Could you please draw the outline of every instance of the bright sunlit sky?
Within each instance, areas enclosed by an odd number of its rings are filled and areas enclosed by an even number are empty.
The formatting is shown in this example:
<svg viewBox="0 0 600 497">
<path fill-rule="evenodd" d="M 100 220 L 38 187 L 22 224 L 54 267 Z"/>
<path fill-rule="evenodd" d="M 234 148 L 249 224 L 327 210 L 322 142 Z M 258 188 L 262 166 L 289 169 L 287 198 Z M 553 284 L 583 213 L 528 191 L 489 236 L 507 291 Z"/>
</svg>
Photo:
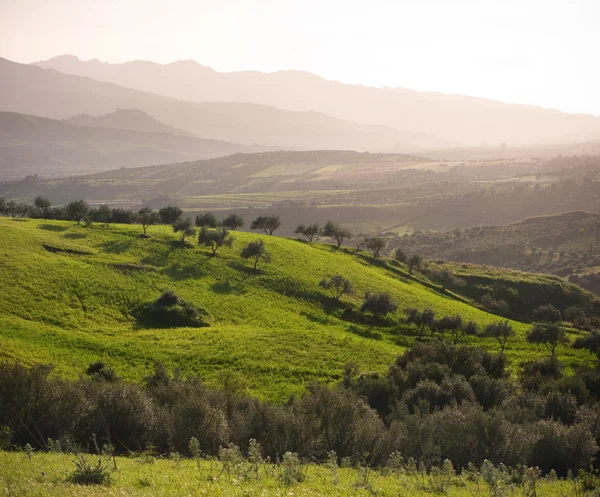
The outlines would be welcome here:
<svg viewBox="0 0 600 497">
<path fill-rule="evenodd" d="M 0 56 L 19 62 L 30 62 L 68 53 L 85 60 L 93 58 L 114 63 L 140 59 L 164 63 L 190 58 L 220 71 L 252 69 L 268 72 L 284 69 L 306 70 L 330 79 L 373 86 L 394 86 L 486 97 L 509 102 L 526 103 L 573 112 L 600 113 L 600 0 L 180 0 L 0 0 Z"/>
</svg>

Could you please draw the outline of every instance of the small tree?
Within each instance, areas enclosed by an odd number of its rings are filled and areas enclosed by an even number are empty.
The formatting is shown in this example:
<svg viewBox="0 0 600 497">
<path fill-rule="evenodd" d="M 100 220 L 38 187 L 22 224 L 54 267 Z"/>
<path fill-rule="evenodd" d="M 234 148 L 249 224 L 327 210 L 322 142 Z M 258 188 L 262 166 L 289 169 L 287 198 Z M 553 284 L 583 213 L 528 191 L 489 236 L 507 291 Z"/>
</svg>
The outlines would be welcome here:
<svg viewBox="0 0 600 497">
<path fill-rule="evenodd" d="M 560 311 L 550 304 L 540 306 L 533 310 L 532 315 L 535 320 L 540 322 L 553 323 L 558 323 L 561 319 L 561 315 Z"/>
<path fill-rule="evenodd" d="M 216 218 L 212 212 L 208 212 L 201 215 L 197 215 L 195 221 L 195 226 L 200 227 L 217 228 L 218 224 L 219 224 Z"/>
<path fill-rule="evenodd" d="M 158 210 L 160 219 L 163 224 L 168 224 L 172 225 L 183 215 L 183 211 L 178 206 L 168 205 Z"/>
<path fill-rule="evenodd" d="M 374 258 L 380 257 L 382 250 L 384 250 L 387 244 L 386 238 L 381 237 L 373 237 L 369 238 L 365 238 L 364 242 L 367 249 L 371 250 Z"/>
<path fill-rule="evenodd" d="M 244 221 L 243 217 L 237 214 L 232 213 L 222 221 L 222 226 L 231 230 L 235 230 L 244 226 Z"/>
<path fill-rule="evenodd" d="M 433 279 L 438 282 L 441 286 L 443 292 L 446 292 L 449 286 L 465 286 L 464 280 L 458 278 L 451 273 L 445 269 L 442 270 L 434 272 L 432 275 Z"/>
<path fill-rule="evenodd" d="M 418 337 L 422 338 L 427 327 L 432 328 L 435 322 L 435 312 L 430 308 L 426 308 L 420 313 L 417 308 L 407 308 L 405 312 L 407 316 L 405 320 L 407 323 L 416 325 L 419 328 Z"/>
<path fill-rule="evenodd" d="M 594 331 L 584 336 L 577 338 L 573 344 L 573 347 L 577 349 L 586 349 L 596 355 L 599 362 L 600 360 L 600 332 Z"/>
<path fill-rule="evenodd" d="M 97 208 L 94 213 L 92 217 L 94 221 L 104 224 L 107 229 L 111 220 L 111 215 L 112 215 L 110 207 L 106 203 Z"/>
<path fill-rule="evenodd" d="M 371 314 L 384 316 L 388 314 L 396 311 L 398 306 L 389 293 L 381 292 L 383 293 L 375 293 L 367 292 L 364 296 L 363 304 L 360 309 L 361 312 L 370 312 Z"/>
<path fill-rule="evenodd" d="M 406 263 L 407 259 L 407 255 L 406 254 L 401 248 L 397 248 L 394 254 L 394 256 L 395 260 L 401 263 Z"/>
<path fill-rule="evenodd" d="M 582 329 L 589 325 L 589 321 L 583 309 L 579 307 L 575 306 L 571 306 L 566 309 L 564 316 L 566 320 L 570 322 L 575 328 Z"/>
<path fill-rule="evenodd" d="M 271 259 L 270 253 L 266 251 L 264 241 L 260 239 L 249 243 L 242 249 L 241 254 L 240 254 L 242 258 L 247 259 L 254 259 L 253 267 L 256 269 L 259 262 L 262 261 L 266 263 L 270 263 Z"/>
<path fill-rule="evenodd" d="M 332 295 L 335 300 L 339 300 L 342 295 L 346 294 L 350 295 L 354 293 L 354 291 L 351 282 L 347 279 L 340 275 L 335 275 L 330 278 L 321 280 L 319 286 L 329 291 Z"/>
<path fill-rule="evenodd" d="M 306 226 L 302 224 L 298 225 L 298 226 L 294 232 L 296 234 L 301 234 L 306 238 L 309 243 L 313 243 L 314 237 L 318 235 L 320 230 L 318 223 L 313 223 L 313 224 Z"/>
<path fill-rule="evenodd" d="M 198 240 L 199 244 L 210 247 L 214 256 L 215 256 L 219 248 L 223 246 L 231 247 L 234 241 L 234 237 L 230 234 L 226 228 L 221 228 L 211 229 L 206 226 L 202 226 L 200 230 Z"/>
<path fill-rule="evenodd" d="M 568 342 L 564 329 L 555 323 L 543 324 L 538 323 L 527 333 L 527 342 L 532 343 L 543 344 L 550 352 L 553 357 L 556 349 L 560 345 Z"/>
<path fill-rule="evenodd" d="M 462 332 L 463 324 L 462 316 L 458 315 L 452 316 L 444 316 L 434 322 L 433 328 L 441 334 L 446 333 L 450 333 L 453 342 L 456 343 L 462 338 L 463 334 Z"/>
<path fill-rule="evenodd" d="M 503 354 L 508 343 L 511 338 L 515 336 L 515 332 L 513 328 L 507 320 L 503 320 L 505 321 L 501 321 L 487 325 L 482 332 L 481 335 L 484 338 L 492 338 L 496 340 L 499 344 L 502 354 Z"/>
<path fill-rule="evenodd" d="M 68 219 L 73 221 L 77 221 L 77 225 L 89 214 L 90 210 L 90 206 L 83 200 L 76 200 L 68 203 L 65 208 Z"/>
<path fill-rule="evenodd" d="M 279 216 L 260 216 L 254 220 L 251 225 L 251 230 L 264 230 L 265 234 L 270 235 L 281 226 L 281 222 Z"/>
<path fill-rule="evenodd" d="M 172 225 L 174 233 L 181 233 L 181 241 L 184 245 L 186 237 L 193 236 L 196 232 L 195 228 L 192 225 L 192 219 L 185 217 L 187 218 L 178 218 Z"/>
<path fill-rule="evenodd" d="M 352 237 L 352 233 L 347 229 L 338 224 L 331 221 L 328 221 L 323 228 L 322 235 L 331 238 L 335 241 L 337 250 L 341 247 L 343 241 Z"/>
<path fill-rule="evenodd" d="M 48 215 L 51 207 L 51 205 L 50 201 L 46 198 L 41 196 L 37 196 L 34 200 L 34 205 L 41 211 L 43 219 L 48 219 Z"/>
<path fill-rule="evenodd" d="M 138 221 L 141 225 L 143 229 L 143 235 L 147 237 L 147 230 L 149 226 L 157 224 L 160 222 L 160 218 L 159 214 L 148 207 L 143 207 L 138 211 L 137 216 Z"/>
<path fill-rule="evenodd" d="M 415 254 L 411 256 L 410 256 L 407 262 L 409 269 L 409 273 L 413 275 L 413 269 L 418 269 L 421 267 L 422 263 L 422 258 L 419 254 Z"/>
</svg>

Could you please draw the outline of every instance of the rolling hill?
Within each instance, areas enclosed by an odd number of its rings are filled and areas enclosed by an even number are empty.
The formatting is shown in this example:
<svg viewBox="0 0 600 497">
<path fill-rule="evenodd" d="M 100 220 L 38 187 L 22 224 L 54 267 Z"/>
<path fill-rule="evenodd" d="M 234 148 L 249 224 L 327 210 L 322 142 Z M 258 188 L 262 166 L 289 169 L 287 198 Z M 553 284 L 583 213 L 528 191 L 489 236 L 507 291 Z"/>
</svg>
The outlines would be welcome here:
<svg viewBox="0 0 600 497">
<path fill-rule="evenodd" d="M 355 123 L 312 111 L 288 111 L 269 106 L 250 103 L 222 102 L 187 102 L 92 79 L 63 73 L 50 69 L 16 63 L 0 58 L 0 110 L 36 115 L 56 119 L 65 119 L 82 113 L 96 116 L 114 112 L 118 109 L 136 108 L 152 116 L 163 124 L 184 130 L 206 139 L 220 140 L 248 145 L 259 144 L 286 148 L 321 149 L 383 150 L 392 148 L 411 149 L 421 146 L 432 147 L 442 143 L 438 138 L 420 133 L 399 131 L 389 126 Z"/>
<path fill-rule="evenodd" d="M 221 73 L 190 60 L 163 65 L 145 61 L 136 61 L 117 64 L 104 63 L 97 60 L 82 61 L 71 55 L 38 62 L 38 66 L 89 77 L 185 100 L 251 102 L 291 110 L 302 111 L 315 110 L 342 119 L 364 123 L 375 123 L 434 135 L 454 144 L 473 145 L 507 143 L 512 146 L 518 144 L 596 140 L 600 139 L 600 117 L 588 115 L 573 115 L 537 107 L 504 103 L 485 99 L 429 92 L 422 92 L 399 88 L 375 88 L 329 81 L 310 73 L 298 71 L 282 71 L 266 74 L 255 71 Z"/>
<path fill-rule="evenodd" d="M 99 358 L 112 364 L 127 379 L 140 379 L 150 371 L 155 360 L 181 368 L 183 373 L 195 373 L 211 385 L 219 385 L 226 371 L 242 378 L 249 392 L 264 398 L 281 400 L 313 381 L 331 383 L 340 379 L 344 365 L 351 360 L 364 370 L 385 371 L 392 359 L 414 340 L 415 330 L 397 322 L 398 315 L 376 320 L 357 311 L 365 291 L 389 291 L 401 308 L 430 306 L 440 315 L 459 314 L 483 324 L 500 319 L 473 306 L 468 298 L 442 290 L 419 275 L 410 278 L 406 267 L 350 251 L 333 251 L 331 246 L 238 232 L 233 248 L 224 248 L 213 258 L 207 249 L 194 246 L 183 248 L 167 225 L 150 227 L 150 238 L 140 237 L 141 227 L 120 225 L 86 227 L 67 222 L 0 218 L 0 285 L 0 360 L 15 360 L 25 364 L 54 363 L 58 374 L 75 377 L 89 364 Z M 205 310 L 209 327 L 158 327 L 140 319 L 139 309 L 145 309 L 169 288 L 194 306 Z M 320 278 L 340 273 L 352 281 L 357 294 L 334 303 L 319 285 Z M 256 271 L 238 255 L 243 244 L 262 237 L 272 257 L 271 264 L 260 264 Z M 514 363 L 545 354 L 541 348 L 527 344 L 523 337 L 528 325 L 514 322 L 518 336 L 507 351 Z M 589 295 L 563 282 L 525 274 L 521 279 L 537 286 L 562 284 L 563 291 L 577 292 L 588 300 Z M 588 358 L 585 352 L 563 347 L 561 356 L 568 364 Z M 485 345 L 495 349 L 494 341 L 483 341 Z"/>
<path fill-rule="evenodd" d="M 64 120 L 66 123 L 78 126 L 103 127 L 154 133 L 165 133 L 188 136 L 191 136 L 191 133 L 169 126 L 162 124 L 148 114 L 137 109 L 118 109 L 114 112 L 100 116 L 91 116 L 87 114 L 79 114 Z"/>
<path fill-rule="evenodd" d="M 119 167 L 137 166 L 194 159 L 205 159 L 240 152 L 262 151 L 266 147 L 256 146 L 247 146 L 220 141 L 156 131 L 144 132 L 108 127 L 97 127 L 73 125 L 66 122 L 11 112 L 0 112 L 0 179 L 21 178 L 26 175 L 39 174 L 43 176 L 80 174 Z"/>
</svg>

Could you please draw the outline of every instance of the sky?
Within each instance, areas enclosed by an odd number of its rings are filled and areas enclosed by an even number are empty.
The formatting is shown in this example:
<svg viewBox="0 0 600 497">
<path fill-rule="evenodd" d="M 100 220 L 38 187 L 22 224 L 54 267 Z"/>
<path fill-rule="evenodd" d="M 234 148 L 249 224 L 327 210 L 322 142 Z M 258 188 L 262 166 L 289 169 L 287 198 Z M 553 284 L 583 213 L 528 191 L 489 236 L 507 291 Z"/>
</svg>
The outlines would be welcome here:
<svg viewBox="0 0 600 497">
<path fill-rule="evenodd" d="M 269 72 L 285 69 L 305 70 L 337 81 L 379 87 L 388 86 L 468 95 L 584 113 L 600 115 L 600 0 L 175 0 L 0 0 L 0 56 L 14 61 L 26 63 L 69 53 L 85 60 L 94 58 L 110 62 L 149 60 L 162 63 L 191 59 L 223 72 L 251 69 Z"/>
</svg>

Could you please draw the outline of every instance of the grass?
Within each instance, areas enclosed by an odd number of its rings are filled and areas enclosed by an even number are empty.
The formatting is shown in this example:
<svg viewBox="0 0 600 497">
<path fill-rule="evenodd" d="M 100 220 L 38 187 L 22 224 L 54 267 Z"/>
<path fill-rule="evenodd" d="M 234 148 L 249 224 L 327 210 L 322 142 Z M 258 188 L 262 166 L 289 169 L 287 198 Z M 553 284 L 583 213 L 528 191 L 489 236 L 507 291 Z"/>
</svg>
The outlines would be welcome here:
<svg viewBox="0 0 600 497">
<path fill-rule="evenodd" d="M 210 257 L 210 250 L 195 246 L 181 247 L 169 226 L 150 227 L 151 238 L 140 238 L 140 226 L 115 225 L 86 227 L 67 222 L 0 218 L 0 360 L 16 360 L 25 364 L 48 363 L 56 365 L 56 374 L 77 378 L 91 362 L 101 359 L 108 362 L 126 379 L 140 380 L 150 372 L 156 359 L 189 374 L 195 374 L 211 385 L 221 386 L 234 374 L 249 393 L 264 399 L 283 401 L 291 394 L 301 392 L 309 382 L 333 383 L 340 379 L 344 365 L 352 360 L 364 371 L 386 371 L 389 364 L 414 340 L 414 331 L 397 323 L 398 315 L 374 324 L 357 312 L 365 291 L 389 291 L 398 302 L 401 310 L 409 306 L 434 308 L 439 315 L 459 313 L 484 325 L 499 318 L 471 306 L 466 299 L 444 294 L 432 286 L 408 278 L 406 268 L 385 262 L 375 262 L 364 254 L 332 250 L 329 245 L 310 245 L 296 240 L 239 232 L 232 248 L 222 248 L 216 257 Z M 134 309 L 152 302 L 166 289 L 174 290 L 182 299 L 208 311 L 210 328 L 151 328 L 135 320 Z M 317 285 L 322 278 L 339 273 L 351 280 L 358 294 L 341 300 L 354 310 L 344 317 L 336 306 L 324 306 L 328 295 Z M 261 264 L 256 272 L 238 256 L 243 244 L 261 237 L 272 254 L 272 264 Z M 525 343 L 526 324 L 514 323 L 518 335 L 507 351 L 514 364 L 546 354 L 542 348 Z M 592 360 L 590 353 L 563 347 L 560 357 L 569 364 Z M 493 349 L 497 346 L 492 341 L 481 342 Z"/>
<path fill-rule="evenodd" d="M 113 496 L 177 497 L 182 496 L 260 497 L 283 496 L 310 497 L 324 496 L 355 497 L 378 495 L 382 497 L 427 497 L 435 494 L 431 491 L 420 488 L 416 476 L 377 471 L 368 474 L 366 481 L 360 469 L 342 468 L 333 470 L 325 466 L 308 465 L 304 481 L 286 487 L 281 476 L 281 467 L 261 463 L 258 477 L 238 478 L 224 473 L 217 477 L 222 468 L 219 462 L 159 459 L 150 457 L 130 458 L 116 457 L 117 470 L 113 472 L 110 485 L 80 485 L 69 482 L 69 477 L 74 468 L 73 457 L 69 455 L 41 453 L 28 457 L 22 453 L 14 452 L 10 453 L 0 452 L 0 495 L 15 496 L 55 497 L 72 496 L 76 497 Z M 453 477 L 445 495 L 449 497 L 486 497 L 499 494 L 491 494 L 482 478 L 472 481 L 462 476 Z M 574 482 L 545 478 L 538 482 L 537 495 L 547 497 L 576 497 Z M 501 495 L 513 497 L 523 497 L 527 495 L 525 486 L 519 486 L 512 489 L 504 489 Z"/>
</svg>

